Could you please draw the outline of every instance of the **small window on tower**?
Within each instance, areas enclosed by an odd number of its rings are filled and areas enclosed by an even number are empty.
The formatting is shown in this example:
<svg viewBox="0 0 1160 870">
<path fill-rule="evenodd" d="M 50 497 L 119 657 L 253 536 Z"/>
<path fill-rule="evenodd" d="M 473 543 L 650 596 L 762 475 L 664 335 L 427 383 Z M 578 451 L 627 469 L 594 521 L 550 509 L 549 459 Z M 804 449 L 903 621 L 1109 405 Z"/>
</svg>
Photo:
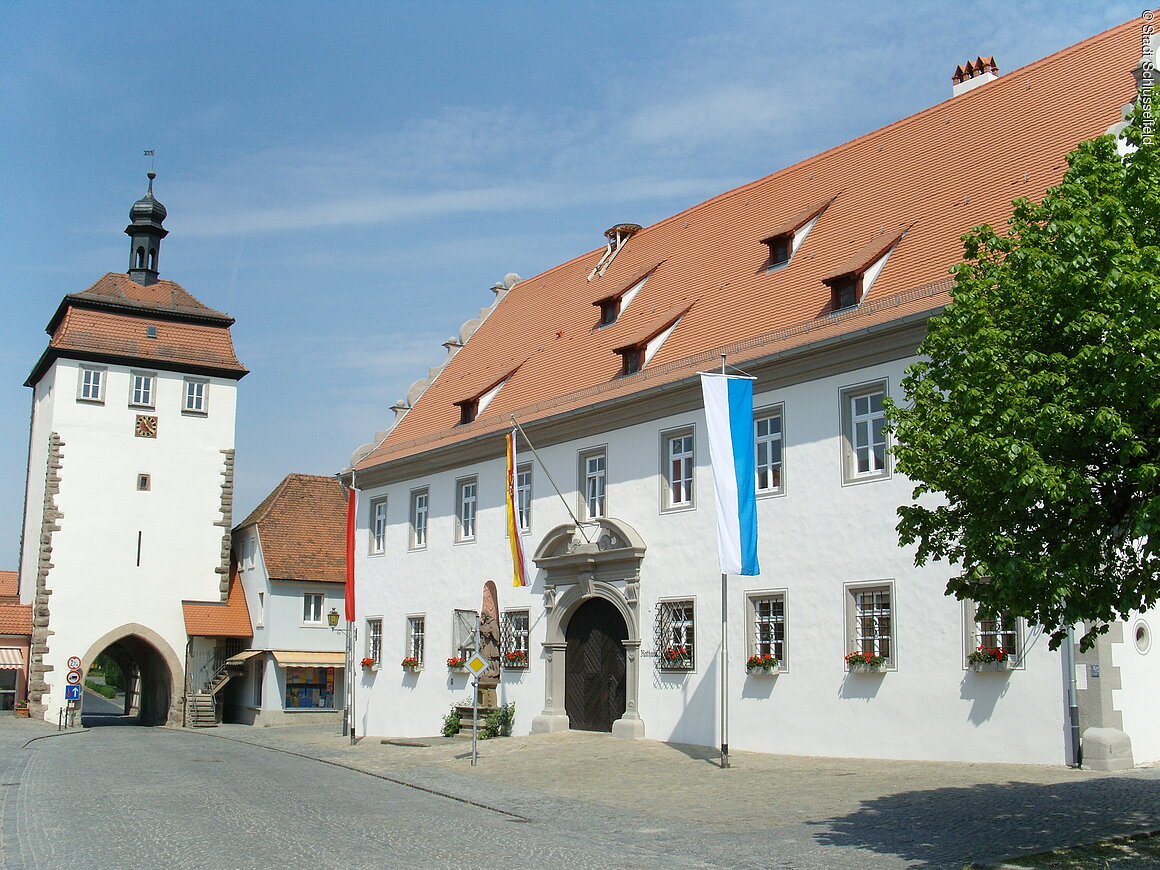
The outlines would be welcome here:
<svg viewBox="0 0 1160 870">
<path fill-rule="evenodd" d="M 148 474 L 139 474 L 137 477 L 137 491 L 149 491 L 151 488 L 151 476 Z"/>
<path fill-rule="evenodd" d="M 158 335 L 157 328 L 155 325 L 146 326 L 146 337 L 156 339 Z"/>
</svg>

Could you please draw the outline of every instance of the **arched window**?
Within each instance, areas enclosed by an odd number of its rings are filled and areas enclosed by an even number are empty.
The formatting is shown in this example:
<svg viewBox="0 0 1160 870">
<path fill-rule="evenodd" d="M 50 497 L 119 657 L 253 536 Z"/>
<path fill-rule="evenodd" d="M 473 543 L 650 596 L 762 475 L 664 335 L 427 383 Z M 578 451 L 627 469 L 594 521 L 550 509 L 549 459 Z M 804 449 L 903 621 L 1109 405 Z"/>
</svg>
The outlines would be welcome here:
<svg viewBox="0 0 1160 870">
<path fill-rule="evenodd" d="M 136 261 L 135 268 L 144 268 L 145 264 L 145 249 L 139 246 L 136 250 Z"/>
<path fill-rule="evenodd" d="M 149 269 L 153 271 L 157 270 L 157 248 L 151 248 L 149 252 Z"/>
</svg>

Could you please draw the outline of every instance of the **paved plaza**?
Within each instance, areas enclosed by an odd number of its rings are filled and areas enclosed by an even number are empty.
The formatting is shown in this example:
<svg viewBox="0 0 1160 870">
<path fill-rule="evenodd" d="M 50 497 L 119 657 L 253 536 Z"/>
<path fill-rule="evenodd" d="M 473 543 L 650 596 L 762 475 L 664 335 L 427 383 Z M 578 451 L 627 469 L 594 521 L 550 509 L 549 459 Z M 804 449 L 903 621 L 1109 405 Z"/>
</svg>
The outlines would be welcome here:
<svg viewBox="0 0 1160 870">
<path fill-rule="evenodd" d="M 128 832 L 125 813 L 144 813 L 151 830 L 168 830 L 188 851 L 165 856 L 169 867 L 263 867 L 282 854 L 281 867 L 462 867 L 500 856 L 523 867 L 742 868 L 959 868 L 972 861 L 993 862 L 1066 844 L 1160 829 L 1160 768 L 1106 774 L 1058 767 L 878 761 L 735 753 L 724 771 L 714 749 L 577 732 L 516 737 L 480 742 L 478 765 L 470 766 L 470 740 L 435 738 L 399 745 L 365 737 L 353 745 L 333 727 L 297 726 L 262 728 L 228 725 L 202 730 L 99 728 L 57 736 L 53 725 L 10 719 L 0 722 L 0 765 L 3 769 L 4 868 L 162 866 L 149 860 L 54 864 L 53 839 L 70 836 L 46 808 L 55 806 L 100 829 L 102 812 L 110 812 Z M 106 794 L 86 788 L 84 802 L 62 801 L 76 776 L 109 784 Z M 165 812 L 215 830 L 198 833 L 175 823 Z M 137 843 L 155 858 L 158 844 Z M 332 846 L 317 846 L 315 832 Z"/>
</svg>

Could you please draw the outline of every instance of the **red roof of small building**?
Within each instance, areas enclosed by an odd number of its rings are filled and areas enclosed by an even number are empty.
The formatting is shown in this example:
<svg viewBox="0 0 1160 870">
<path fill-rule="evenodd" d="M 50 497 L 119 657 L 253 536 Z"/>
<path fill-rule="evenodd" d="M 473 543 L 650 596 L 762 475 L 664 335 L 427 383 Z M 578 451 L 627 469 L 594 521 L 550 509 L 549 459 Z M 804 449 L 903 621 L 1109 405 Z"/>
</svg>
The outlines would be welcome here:
<svg viewBox="0 0 1160 870">
<path fill-rule="evenodd" d="M 108 273 L 85 291 L 66 295 L 45 330 L 52 336 L 49 345 L 26 382 L 27 387 L 35 384 L 55 358 L 65 358 L 147 365 L 165 369 L 211 374 L 238 379 L 248 373 L 235 354 L 230 333 L 233 318 L 204 305 L 175 282 L 162 280 L 147 286 L 138 285 L 126 274 Z M 146 335 L 151 326 L 157 336 Z"/>
<path fill-rule="evenodd" d="M 717 365 L 723 352 L 735 366 L 808 344 L 937 311 L 949 301 L 949 269 L 962 258 L 962 235 L 982 223 L 1003 227 L 1016 197 L 1038 199 L 1063 176 L 1067 155 L 1083 140 L 1102 135 L 1136 93 L 1132 72 L 1141 54 L 1138 22 L 1129 22 L 902 120 L 700 204 L 631 235 L 603 274 L 587 279 L 604 252 L 603 246 L 513 286 L 379 445 L 354 465 L 361 470 L 508 429 L 513 414 L 523 423 L 549 419 L 608 400 L 628 397 L 663 384 L 692 380 L 698 370 Z M 883 249 L 905 232 L 859 305 L 833 313 L 826 279 Z M 690 300 L 692 305 L 643 371 L 624 377 L 616 348 L 648 334 L 657 321 Z M 769 272 L 767 240 L 831 199 L 788 264 Z M 612 297 L 654 266 L 650 278 L 612 327 L 600 327 L 592 301 Z M 478 387 L 510 371 L 519 366 L 475 422 L 461 424 L 457 404 Z"/>
<path fill-rule="evenodd" d="M 8 603 L 0 604 L 0 635 L 24 635 L 31 636 L 32 630 L 32 606 Z"/>
<path fill-rule="evenodd" d="M 342 486 L 335 477 L 292 473 L 287 476 L 234 531 L 256 526 L 267 573 L 271 580 L 298 580 L 346 583 L 346 500 Z"/>
<path fill-rule="evenodd" d="M 223 602 L 206 602 L 182 601 L 187 636 L 219 637 L 252 637 L 253 631 L 243 587 L 235 570 L 231 576 L 227 600 Z"/>
<path fill-rule="evenodd" d="M 7 598 L 13 598 L 19 595 L 18 584 L 18 571 L 0 571 L 0 600 Z"/>
</svg>

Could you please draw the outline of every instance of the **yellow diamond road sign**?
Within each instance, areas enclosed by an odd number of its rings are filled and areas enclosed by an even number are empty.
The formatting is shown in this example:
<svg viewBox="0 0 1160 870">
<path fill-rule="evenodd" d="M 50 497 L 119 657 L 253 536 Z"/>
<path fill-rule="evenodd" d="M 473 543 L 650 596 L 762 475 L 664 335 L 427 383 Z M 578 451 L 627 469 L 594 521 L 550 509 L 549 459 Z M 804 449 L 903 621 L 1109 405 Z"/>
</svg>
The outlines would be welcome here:
<svg viewBox="0 0 1160 870">
<path fill-rule="evenodd" d="M 477 677 L 489 667 L 489 662 L 478 653 L 474 653 L 465 663 L 467 668 Z"/>
</svg>

